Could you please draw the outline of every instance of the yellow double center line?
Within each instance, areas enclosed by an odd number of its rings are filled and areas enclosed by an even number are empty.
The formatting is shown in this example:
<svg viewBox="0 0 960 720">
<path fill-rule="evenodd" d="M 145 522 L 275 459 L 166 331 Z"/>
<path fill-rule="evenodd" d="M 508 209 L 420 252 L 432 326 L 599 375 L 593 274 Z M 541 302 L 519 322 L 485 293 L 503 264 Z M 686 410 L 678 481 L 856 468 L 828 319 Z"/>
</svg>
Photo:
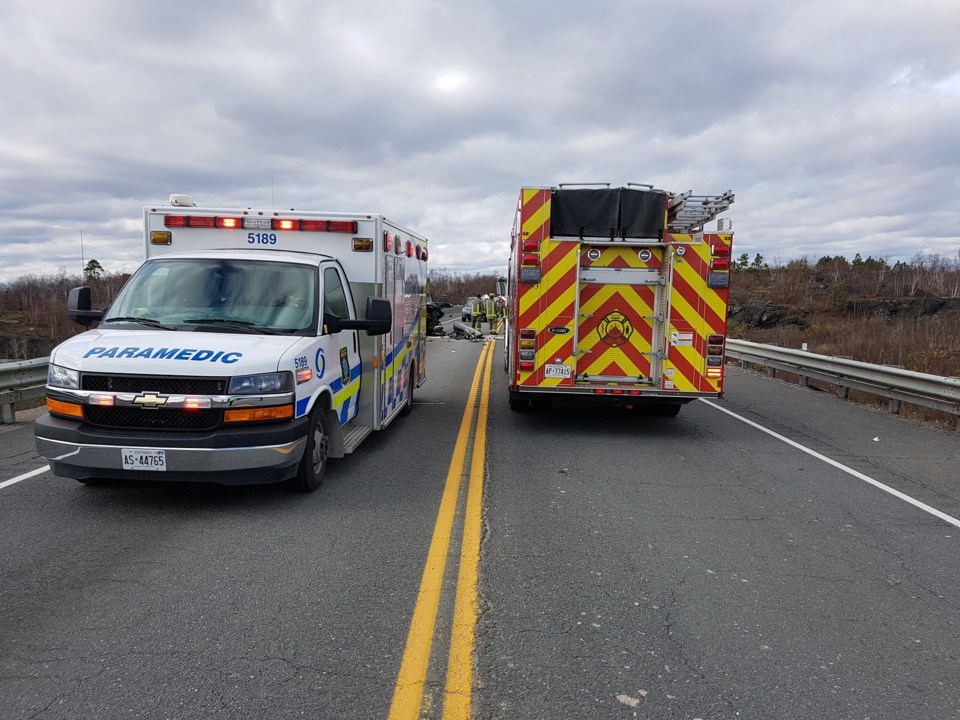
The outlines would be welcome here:
<svg viewBox="0 0 960 720">
<path fill-rule="evenodd" d="M 495 342 L 486 342 L 475 372 L 451 461 L 396 683 L 388 720 L 419 720 L 424 703 L 424 692 L 440 601 L 445 569 L 464 471 L 467 452 L 472 436 L 472 451 L 461 544 L 459 568 L 443 701 L 442 720 L 469 720 L 471 711 L 471 694 L 473 679 L 473 655 L 478 606 L 477 593 L 481 532 L 481 514 L 490 375 Z"/>
</svg>

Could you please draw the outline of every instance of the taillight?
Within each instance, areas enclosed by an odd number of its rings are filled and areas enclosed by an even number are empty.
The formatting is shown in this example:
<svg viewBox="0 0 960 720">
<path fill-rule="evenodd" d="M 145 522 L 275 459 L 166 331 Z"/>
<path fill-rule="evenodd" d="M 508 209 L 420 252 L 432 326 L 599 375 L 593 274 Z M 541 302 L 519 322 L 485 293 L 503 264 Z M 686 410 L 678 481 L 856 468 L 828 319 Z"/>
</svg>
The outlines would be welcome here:
<svg viewBox="0 0 960 720">
<path fill-rule="evenodd" d="M 707 369 L 706 373 L 707 377 L 722 377 L 723 355 L 725 339 L 724 335 L 720 334 L 709 334 L 706 339 L 707 341 L 707 356 L 706 361 Z"/>
<path fill-rule="evenodd" d="M 711 254 L 716 257 L 729 257 L 730 255 L 731 249 L 729 245 L 719 244 L 711 246 Z"/>
<path fill-rule="evenodd" d="M 533 328 L 523 328 L 519 330 L 520 341 L 519 339 L 518 366 L 521 371 L 530 372 L 534 371 L 535 367 L 536 341 L 536 330 Z"/>
</svg>

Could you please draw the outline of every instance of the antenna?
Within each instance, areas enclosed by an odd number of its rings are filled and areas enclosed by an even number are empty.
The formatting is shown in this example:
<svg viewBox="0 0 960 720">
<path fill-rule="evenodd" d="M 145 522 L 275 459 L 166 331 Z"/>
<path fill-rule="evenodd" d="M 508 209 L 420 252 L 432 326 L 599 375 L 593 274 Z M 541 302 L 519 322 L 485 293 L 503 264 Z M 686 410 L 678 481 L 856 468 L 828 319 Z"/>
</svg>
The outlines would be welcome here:
<svg viewBox="0 0 960 720">
<path fill-rule="evenodd" d="M 82 229 L 80 232 L 81 262 L 81 278 L 85 280 L 85 266 L 84 259 L 83 236 Z"/>
<path fill-rule="evenodd" d="M 274 176 L 271 176 L 271 209 L 275 209 L 274 185 Z"/>
</svg>

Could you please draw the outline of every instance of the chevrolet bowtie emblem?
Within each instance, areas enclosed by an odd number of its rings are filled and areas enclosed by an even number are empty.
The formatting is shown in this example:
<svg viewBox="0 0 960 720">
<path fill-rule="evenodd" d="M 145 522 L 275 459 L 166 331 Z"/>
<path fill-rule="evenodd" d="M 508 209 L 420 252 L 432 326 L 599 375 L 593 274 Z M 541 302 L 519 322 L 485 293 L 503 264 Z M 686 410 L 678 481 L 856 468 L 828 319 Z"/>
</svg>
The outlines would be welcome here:
<svg viewBox="0 0 960 720">
<path fill-rule="evenodd" d="M 144 393 L 135 397 L 132 402 L 135 404 L 145 408 L 155 408 L 163 405 L 167 402 L 167 398 L 156 393 Z"/>
</svg>

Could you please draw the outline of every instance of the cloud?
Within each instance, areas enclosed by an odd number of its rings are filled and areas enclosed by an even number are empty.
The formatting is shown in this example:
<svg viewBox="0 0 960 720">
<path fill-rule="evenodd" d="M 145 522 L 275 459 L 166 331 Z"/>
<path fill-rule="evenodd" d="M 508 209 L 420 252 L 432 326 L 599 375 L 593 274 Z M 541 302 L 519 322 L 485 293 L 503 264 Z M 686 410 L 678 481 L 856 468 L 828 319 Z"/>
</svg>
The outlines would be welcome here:
<svg viewBox="0 0 960 720">
<path fill-rule="evenodd" d="M 514 205 L 521 186 L 579 182 L 645 182 L 673 190 L 712 194 L 734 189 L 735 250 L 781 259 L 838 254 L 910 259 L 917 251 L 955 257 L 960 246 L 960 167 L 960 46 L 954 41 L 960 7 L 934 0 L 781 4 L 750 0 L 686 0 L 658 5 L 622 0 L 581 3 L 495 1 L 458 6 L 433 0 L 360 0 L 349 4 L 292 0 L 188 3 L 178 0 L 159 6 L 101 0 L 70 6 L 48 0 L 11 0 L 5 13 L 6 41 L 0 49 L 0 91 L 9 109 L 0 118 L 0 280 L 82 267 L 80 247 L 109 271 L 132 270 L 142 258 L 141 209 L 179 191 L 193 194 L 201 204 L 380 212 L 431 237 L 433 267 L 474 272 L 505 268 Z"/>
</svg>

